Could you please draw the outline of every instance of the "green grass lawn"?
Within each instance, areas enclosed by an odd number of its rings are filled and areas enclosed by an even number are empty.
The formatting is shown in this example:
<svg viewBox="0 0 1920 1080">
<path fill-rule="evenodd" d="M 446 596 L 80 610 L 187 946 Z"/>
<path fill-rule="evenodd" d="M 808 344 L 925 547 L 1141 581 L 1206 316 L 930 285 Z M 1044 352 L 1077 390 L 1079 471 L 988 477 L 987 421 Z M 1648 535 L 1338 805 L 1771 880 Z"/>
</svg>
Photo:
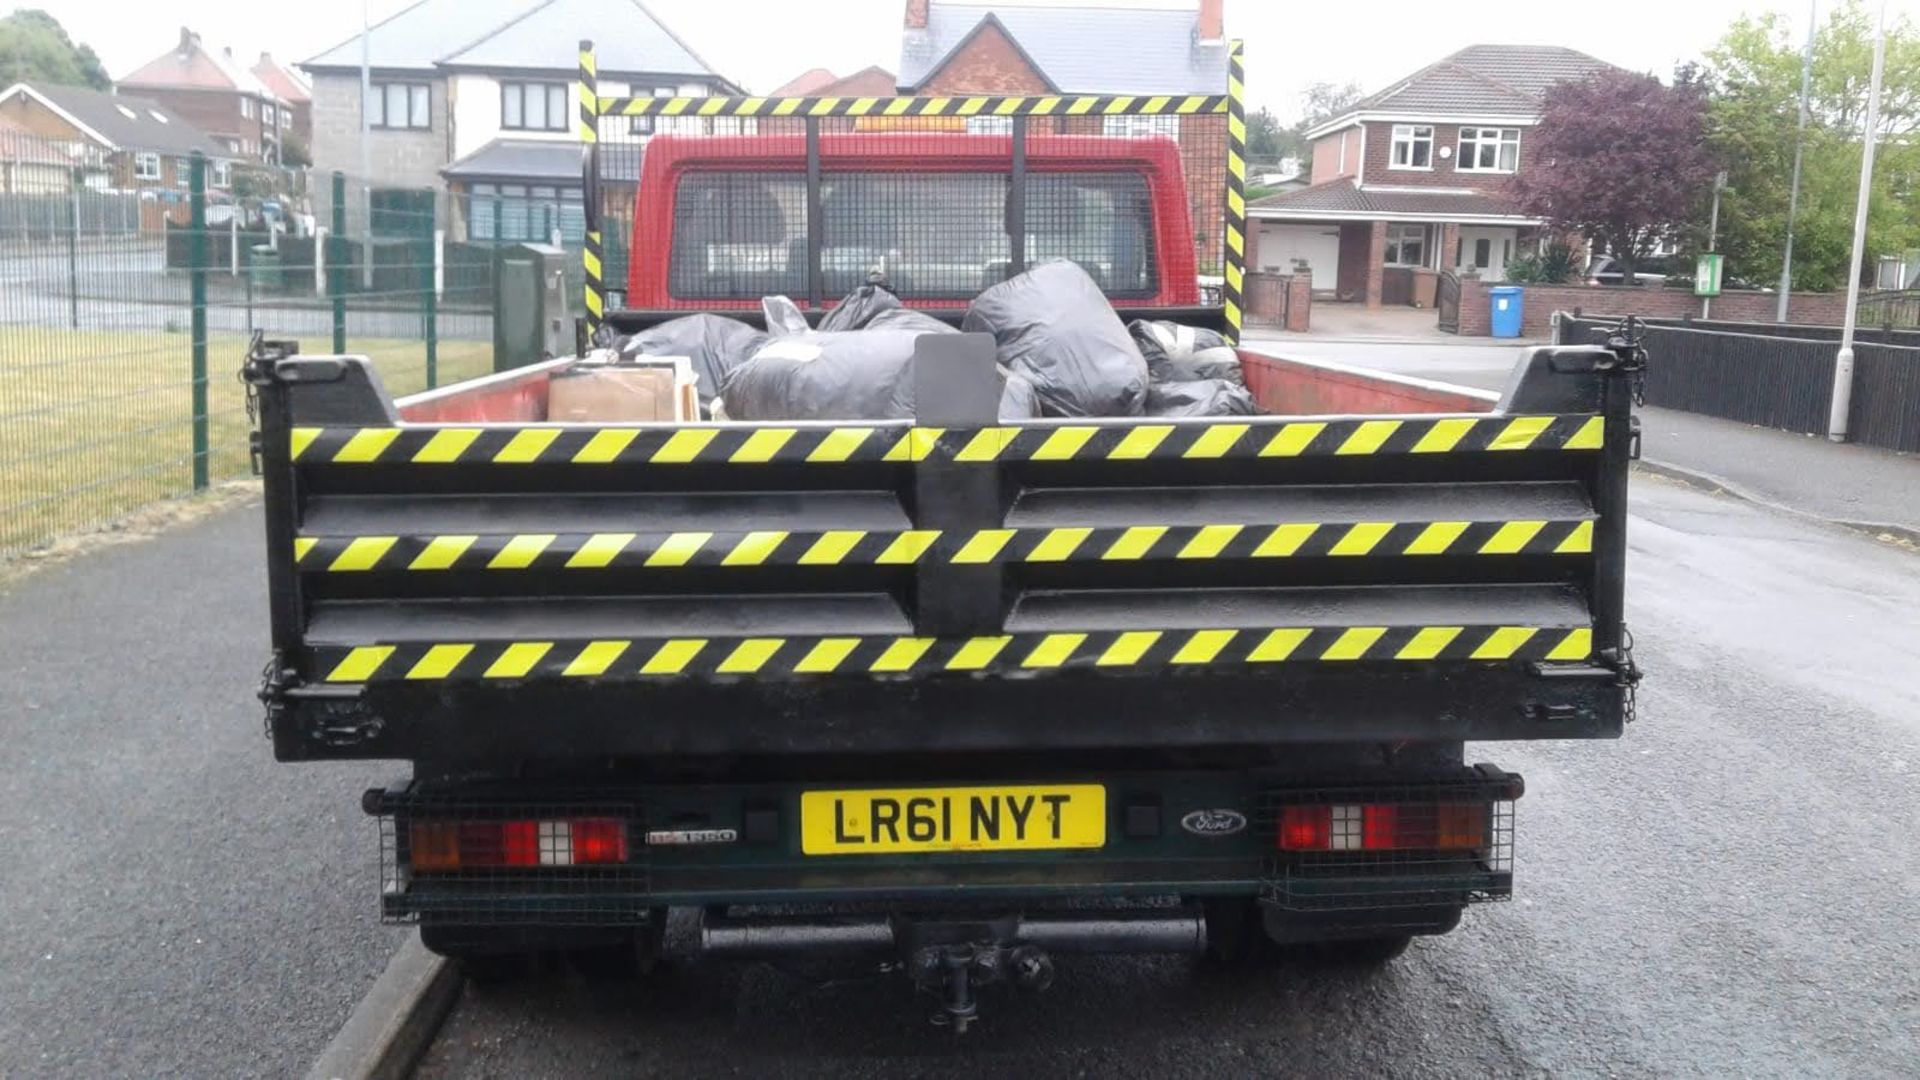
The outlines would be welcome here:
<svg viewBox="0 0 1920 1080">
<path fill-rule="evenodd" d="M 153 502 L 192 491 L 193 435 L 191 344 L 188 334 L 156 330 L 115 332 L 0 325 L 0 559 L 42 545 L 64 535 L 105 525 Z M 245 475 L 249 470 L 244 387 L 236 377 L 248 344 L 243 335 L 214 335 L 209 340 L 207 366 L 208 475 L 215 482 Z M 389 391 L 398 396 L 425 388 L 425 342 L 348 338 L 348 351 L 373 358 Z M 490 371 L 491 342 L 442 341 L 437 348 L 437 383 L 444 385 Z"/>
</svg>

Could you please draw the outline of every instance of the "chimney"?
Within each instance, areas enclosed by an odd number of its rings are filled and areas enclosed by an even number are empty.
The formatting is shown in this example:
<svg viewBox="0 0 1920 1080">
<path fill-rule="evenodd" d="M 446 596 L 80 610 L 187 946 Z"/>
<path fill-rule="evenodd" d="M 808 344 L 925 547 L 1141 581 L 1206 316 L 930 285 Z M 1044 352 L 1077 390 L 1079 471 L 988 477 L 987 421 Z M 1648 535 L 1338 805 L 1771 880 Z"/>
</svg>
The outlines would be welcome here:
<svg viewBox="0 0 1920 1080">
<path fill-rule="evenodd" d="M 199 46 L 199 36 L 183 25 L 180 30 L 180 37 L 176 51 L 183 57 L 190 56 Z"/>
<path fill-rule="evenodd" d="M 904 28 L 909 29 L 925 30 L 928 26 L 930 0 L 906 0 L 904 22 Z"/>
<path fill-rule="evenodd" d="M 1218 44 L 1224 42 L 1224 0 L 1200 0 L 1196 25 L 1196 38 L 1200 44 Z"/>
</svg>

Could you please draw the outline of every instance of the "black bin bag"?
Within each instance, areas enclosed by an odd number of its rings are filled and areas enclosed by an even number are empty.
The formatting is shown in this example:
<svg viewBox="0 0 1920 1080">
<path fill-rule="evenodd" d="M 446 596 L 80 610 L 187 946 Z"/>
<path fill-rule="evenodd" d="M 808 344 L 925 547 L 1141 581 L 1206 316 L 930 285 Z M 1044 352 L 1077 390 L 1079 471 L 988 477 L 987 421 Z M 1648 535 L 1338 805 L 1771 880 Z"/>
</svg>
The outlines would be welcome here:
<svg viewBox="0 0 1920 1080">
<path fill-rule="evenodd" d="M 1154 382 L 1150 387 L 1146 409 L 1148 415 L 1159 417 L 1198 417 L 1255 415 L 1260 411 L 1255 400 L 1245 386 L 1226 379 L 1207 379 L 1175 382 Z"/>
<path fill-rule="evenodd" d="M 1128 324 L 1128 328 L 1147 365 L 1152 379 L 1159 382 L 1179 382 L 1218 379 L 1244 384 L 1244 376 L 1238 355 L 1221 334 L 1211 330 L 1160 320 L 1139 319 Z"/>
<path fill-rule="evenodd" d="M 743 421 L 798 420 L 883 420 L 912 418 L 914 411 L 912 360 L 919 332 L 893 328 L 838 332 L 811 331 L 776 338 L 766 343 L 750 360 L 734 369 L 721 392 L 727 419 Z"/>
<path fill-rule="evenodd" d="M 819 327 L 820 331 L 844 331 L 864 329 L 875 316 L 887 311 L 901 310 L 900 302 L 895 294 L 878 284 L 870 283 L 856 289 L 845 297 L 822 318 Z"/>
<path fill-rule="evenodd" d="M 999 363 L 1030 380 L 1046 414 L 1067 417 L 1143 415 L 1149 374 L 1143 357 L 1096 283 L 1077 263 L 1055 258 L 985 290 L 972 302 L 961 329 L 990 332 L 995 338 Z"/>
<path fill-rule="evenodd" d="M 710 411 L 712 400 L 720 393 L 728 375 L 734 368 L 747 361 L 768 339 L 768 335 L 741 321 L 711 314 L 696 314 L 670 320 L 619 340 L 615 346 L 623 360 L 646 356 L 688 356 L 698 380 L 698 392 L 702 410 Z"/>
</svg>

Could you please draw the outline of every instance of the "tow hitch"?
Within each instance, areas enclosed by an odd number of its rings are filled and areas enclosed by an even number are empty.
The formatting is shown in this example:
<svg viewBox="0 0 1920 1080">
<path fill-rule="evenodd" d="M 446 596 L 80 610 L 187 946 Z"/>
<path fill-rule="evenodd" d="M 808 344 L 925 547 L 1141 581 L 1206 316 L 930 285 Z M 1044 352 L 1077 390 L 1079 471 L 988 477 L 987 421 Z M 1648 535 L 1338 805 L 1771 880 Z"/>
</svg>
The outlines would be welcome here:
<svg viewBox="0 0 1920 1080">
<path fill-rule="evenodd" d="M 1054 979 L 1053 953 L 1201 953 L 1207 942 L 1204 916 L 1199 909 L 1166 908 L 1137 911 L 1073 912 L 1036 916 L 1012 914 L 974 920 L 879 916 L 751 917 L 709 916 L 696 909 L 674 909 L 668 916 L 664 945 L 669 954 L 761 959 L 807 952 L 869 952 L 894 958 L 887 968 L 906 972 L 918 988 L 935 996 L 941 1004 L 932 1021 L 963 1034 L 978 1017 L 978 988 L 1004 982 L 1029 990 L 1045 990 Z"/>
</svg>

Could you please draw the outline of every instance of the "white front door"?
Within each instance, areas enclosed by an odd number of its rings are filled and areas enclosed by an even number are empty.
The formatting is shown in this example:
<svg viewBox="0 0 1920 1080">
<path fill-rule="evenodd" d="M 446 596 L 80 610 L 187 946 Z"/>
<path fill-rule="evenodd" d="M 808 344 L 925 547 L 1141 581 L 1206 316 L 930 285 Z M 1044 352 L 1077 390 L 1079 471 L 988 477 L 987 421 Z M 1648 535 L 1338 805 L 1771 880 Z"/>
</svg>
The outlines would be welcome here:
<svg viewBox="0 0 1920 1080">
<path fill-rule="evenodd" d="M 1514 255 L 1518 229 L 1508 227 L 1479 227 L 1463 226 L 1460 231 L 1459 269 L 1476 268 L 1483 280 L 1497 282 L 1506 281 L 1506 267 Z"/>
</svg>

